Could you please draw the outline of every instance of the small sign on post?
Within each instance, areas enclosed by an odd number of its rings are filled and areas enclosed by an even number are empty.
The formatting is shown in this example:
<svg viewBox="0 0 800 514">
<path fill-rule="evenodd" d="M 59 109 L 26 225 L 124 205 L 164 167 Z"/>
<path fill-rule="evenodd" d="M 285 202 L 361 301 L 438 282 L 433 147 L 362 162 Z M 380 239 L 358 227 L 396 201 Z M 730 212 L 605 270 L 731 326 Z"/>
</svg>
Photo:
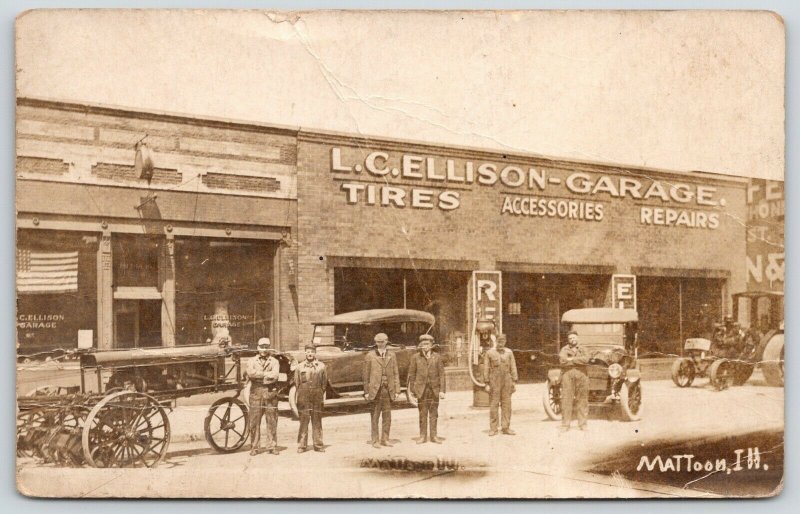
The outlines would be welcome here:
<svg viewBox="0 0 800 514">
<path fill-rule="evenodd" d="M 612 276 L 612 306 L 615 308 L 636 310 L 637 305 L 636 300 L 637 293 L 636 288 L 636 275 L 616 274 Z"/>
</svg>

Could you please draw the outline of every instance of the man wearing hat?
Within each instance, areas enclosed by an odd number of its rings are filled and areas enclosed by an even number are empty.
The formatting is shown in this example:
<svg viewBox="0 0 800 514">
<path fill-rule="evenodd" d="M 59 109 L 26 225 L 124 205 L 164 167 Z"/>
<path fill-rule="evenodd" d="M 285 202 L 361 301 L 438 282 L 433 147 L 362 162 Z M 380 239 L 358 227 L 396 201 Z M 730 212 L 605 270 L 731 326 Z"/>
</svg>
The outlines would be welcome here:
<svg viewBox="0 0 800 514">
<path fill-rule="evenodd" d="M 260 444 L 262 415 L 266 416 L 266 451 L 273 454 L 277 454 L 278 392 L 279 368 L 279 362 L 271 353 L 269 337 L 260 338 L 257 344 L 258 356 L 250 359 L 247 366 L 246 371 L 251 386 L 249 398 L 250 409 L 249 428 L 251 440 L 251 448 L 250 455 L 256 455 Z"/>
<path fill-rule="evenodd" d="M 417 442 L 421 444 L 429 440 L 434 443 L 441 444 L 442 440 L 437 437 L 437 428 L 439 400 L 444 399 L 445 379 L 443 362 L 440 355 L 431 351 L 434 340 L 430 334 L 424 334 L 419 337 L 419 353 L 411 357 L 408 374 L 408 385 L 411 395 L 417 399 L 419 412 L 419 422 L 420 436 Z M 428 427 L 430 421 L 430 439 L 428 439 Z"/>
<path fill-rule="evenodd" d="M 498 413 L 500 409 L 502 413 L 501 428 L 504 435 L 515 435 L 514 431 L 510 429 L 511 409 L 511 396 L 515 389 L 515 384 L 518 379 L 517 369 L 513 352 L 505 347 L 507 338 L 505 334 L 497 334 L 496 348 L 489 349 L 486 353 L 483 365 L 483 375 L 486 390 L 490 395 L 490 427 L 489 436 L 495 436 L 498 432 Z"/>
<path fill-rule="evenodd" d="M 374 339 L 377 349 L 366 354 L 363 372 L 364 394 L 365 398 L 372 402 L 371 415 L 371 444 L 376 448 L 383 446 L 392 446 L 389 441 L 391 422 L 391 402 L 396 400 L 400 391 L 399 374 L 397 362 L 395 355 L 387 350 L 388 336 L 383 333 L 378 333 Z M 382 417 L 382 425 L 379 437 L 379 422 Z"/>
<path fill-rule="evenodd" d="M 313 449 L 318 452 L 325 452 L 322 437 L 322 415 L 324 391 L 327 385 L 326 365 L 316 359 L 316 347 L 312 344 L 307 344 L 305 348 L 305 360 L 296 367 L 294 379 L 297 393 L 297 406 L 300 422 L 298 437 L 298 454 L 307 451 L 308 439 L 308 426 L 310 420 L 312 427 Z"/>
<path fill-rule="evenodd" d="M 581 430 L 586 430 L 588 410 L 588 382 L 587 367 L 589 356 L 586 350 L 579 345 L 578 334 L 571 330 L 568 334 L 568 345 L 564 346 L 559 353 L 559 359 L 563 371 L 561 381 L 561 400 L 562 420 L 561 431 L 569 430 L 572 419 L 577 414 L 578 425 Z"/>
</svg>

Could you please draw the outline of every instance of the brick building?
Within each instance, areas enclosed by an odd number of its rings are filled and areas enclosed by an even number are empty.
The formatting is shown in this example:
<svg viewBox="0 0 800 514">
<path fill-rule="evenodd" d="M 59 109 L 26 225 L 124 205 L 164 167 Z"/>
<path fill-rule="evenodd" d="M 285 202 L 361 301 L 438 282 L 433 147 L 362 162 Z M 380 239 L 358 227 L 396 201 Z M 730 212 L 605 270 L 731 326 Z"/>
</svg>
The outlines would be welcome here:
<svg viewBox="0 0 800 514">
<path fill-rule="evenodd" d="M 438 317 L 433 331 L 439 342 L 465 340 L 477 315 L 473 278 L 475 271 L 493 272 L 497 278 L 497 318 L 514 349 L 552 353 L 560 339 L 559 315 L 572 307 L 624 305 L 639 309 L 641 344 L 646 354 L 675 350 L 681 338 L 705 332 L 729 308 L 729 294 L 745 287 L 746 180 L 707 173 L 681 173 L 286 128 L 256 124 L 27 99 L 18 100 L 17 180 L 18 252 L 37 255 L 78 252 L 77 283 L 68 293 L 19 292 L 20 346 L 76 345 L 78 330 L 92 331 L 93 345 L 103 348 L 152 344 L 188 344 L 210 339 L 223 324 L 237 342 L 253 343 L 260 335 L 270 335 L 284 348 L 293 348 L 308 340 L 314 318 L 357 309 L 399 307 L 427 310 Z M 153 153 L 154 171 L 149 181 L 136 175 L 134 144 L 142 139 Z M 21 327 L 57 315 L 59 329 Z"/>
</svg>

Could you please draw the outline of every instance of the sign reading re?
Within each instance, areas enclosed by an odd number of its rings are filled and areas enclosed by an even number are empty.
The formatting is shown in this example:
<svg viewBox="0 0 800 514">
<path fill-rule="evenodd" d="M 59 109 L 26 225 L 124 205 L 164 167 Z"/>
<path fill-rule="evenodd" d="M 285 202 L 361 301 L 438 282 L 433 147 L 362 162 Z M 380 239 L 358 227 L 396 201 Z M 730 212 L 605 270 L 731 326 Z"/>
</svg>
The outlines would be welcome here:
<svg viewBox="0 0 800 514">
<path fill-rule="evenodd" d="M 637 294 L 636 287 L 636 275 L 616 274 L 612 276 L 612 306 L 615 308 L 636 310 L 636 298 Z"/>
<path fill-rule="evenodd" d="M 502 274 L 498 271 L 474 271 L 472 279 L 473 317 L 476 320 L 485 318 L 494 320 L 497 328 L 497 333 L 502 333 Z"/>
</svg>

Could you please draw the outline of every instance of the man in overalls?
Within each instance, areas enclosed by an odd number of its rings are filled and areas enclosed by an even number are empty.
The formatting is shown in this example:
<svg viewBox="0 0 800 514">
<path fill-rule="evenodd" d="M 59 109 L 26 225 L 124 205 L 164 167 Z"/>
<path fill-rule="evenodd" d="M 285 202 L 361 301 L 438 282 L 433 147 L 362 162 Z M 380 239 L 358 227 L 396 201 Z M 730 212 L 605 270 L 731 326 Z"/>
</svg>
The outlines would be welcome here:
<svg viewBox="0 0 800 514">
<path fill-rule="evenodd" d="M 260 444 L 262 415 L 266 417 L 266 451 L 273 454 L 277 454 L 278 390 L 279 370 L 279 361 L 270 354 L 270 341 L 267 337 L 259 339 L 257 344 L 258 356 L 248 362 L 246 372 L 250 382 L 250 390 L 249 401 L 250 407 L 249 428 L 251 439 L 251 448 L 250 455 L 256 455 Z"/>
<path fill-rule="evenodd" d="M 568 334 L 568 345 L 564 346 L 559 353 L 559 358 L 563 371 L 561 381 L 561 398 L 562 420 L 561 431 L 568 431 L 573 418 L 577 417 L 578 425 L 581 430 L 586 430 L 588 413 L 588 387 L 589 381 L 587 371 L 589 356 L 586 350 L 579 345 L 578 334 L 571 330 Z"/>
<path fill-rule="evenodd" d="M 313 447 L 316 452 L 325 452 L 322 437 L 322 415 L 324 392 L 327 385 L 326 369 L 325 364 L 316 359 L 316 349 L 313 344 L 305 345 L 305 352 L 306 360 L 297 366 L 295 373 L 295 383 L 297 390 L 297 406 L 300 422 L 298 437 L 298 454 L 307 451 L 308 439 L 308 426 L 310 421 L 312 428 Z"/>
<path fill-rule="evenodd" d="M 510 429 L 511 409 L 511 396 L 515 389 L 515 384 L 518 379 L 516 364 L 512 351 L 506 348 L 506 334 L 498 334 L 495 348 L 487 350 L 484 358 L 483 371 L 483 379 L 486 384 L 485 389 L 490 395 L 490 427 L 489 436 L 495 436 L 498 432 L 498 410 L 502 410 L 501 428 L 504 435 L 515 435 L 514 431 Z"/>
</svg>

